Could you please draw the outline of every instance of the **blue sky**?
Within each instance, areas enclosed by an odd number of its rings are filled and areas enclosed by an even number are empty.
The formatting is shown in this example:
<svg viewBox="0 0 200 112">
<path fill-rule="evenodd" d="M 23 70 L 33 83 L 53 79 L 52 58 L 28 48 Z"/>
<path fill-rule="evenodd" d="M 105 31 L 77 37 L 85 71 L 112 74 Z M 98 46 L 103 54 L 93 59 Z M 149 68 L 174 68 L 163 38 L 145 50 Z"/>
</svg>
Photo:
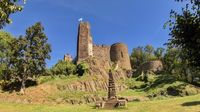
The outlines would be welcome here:
<svg viewBox="0 0 200 112">
<path fill-rule="evenodd" d="M 82 17 L 84 21 L 89 21 L 91 25 L 91 29 L 94 43 L 99 44 L 103 44 L 110 45 L 117 42 L 122 42 L 127 44 L 129 49 L 129 53 L 131 53 L 133 47 L 142 46 L 149 44 L 153 45 L 155 47 L 164 47 L 163 44 L 166 43 L 169 37 L 168 34 L 168 30 L 163 29 L 163 25 L 169 18 L 169 14 L 171 9 L 175 9 L 180 10 L 181 4 L 179 3 L 175 3 L 174 0 L 27 0 L 27 2 L 24 6 L 24 10 L 22 12 L 12 15 L 13 23 L 5 27 L 4 30 L 10 32 L 15 36 L 24 35 L 26 29 L 30 26 L 39 21 L 43 24 L 50 43 L 52 47 L 51 60 L 48 61 L 48 67 L 54 65 L 59 59 L 63 59 L 64 54 L 68 53 L 75 57 L 76 55 L 76 46 L 78 23 L 79 25 L 78 19 Z"/>
</svg>

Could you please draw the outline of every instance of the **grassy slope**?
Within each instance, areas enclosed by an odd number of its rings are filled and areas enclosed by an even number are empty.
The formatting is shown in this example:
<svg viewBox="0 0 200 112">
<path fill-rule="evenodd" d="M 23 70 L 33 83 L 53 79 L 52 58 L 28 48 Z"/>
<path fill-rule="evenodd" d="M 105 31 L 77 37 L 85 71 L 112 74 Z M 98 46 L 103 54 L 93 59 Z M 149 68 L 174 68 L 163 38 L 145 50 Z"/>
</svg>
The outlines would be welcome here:
<svg viewBox="0 0 200 112">
<path fill-rule="evenodd" d="M 199 95 L 184 97 L 178 98 L 174 98 L 163 100 L 158 100 L 142 102 L 136 102 L 128 103 L 128 108 L 123 109 L 107 110 L 102 109 L 98 110 L 94 109 L 92 105 L 93 104 L 87 105 L 44 105 L 40 105 L 22 104 L 4 103 L 0 103 L 0 112 L 97 112 L 95 111 L 104 112 L 159 112 L 200 112 L 200 93 Z M 187 106 L 183 106 L 184 103 L 188 103 L 188 104 Z M 189 104 L 190 104 L 192 105 L 189 106 Z"/>
</svg>

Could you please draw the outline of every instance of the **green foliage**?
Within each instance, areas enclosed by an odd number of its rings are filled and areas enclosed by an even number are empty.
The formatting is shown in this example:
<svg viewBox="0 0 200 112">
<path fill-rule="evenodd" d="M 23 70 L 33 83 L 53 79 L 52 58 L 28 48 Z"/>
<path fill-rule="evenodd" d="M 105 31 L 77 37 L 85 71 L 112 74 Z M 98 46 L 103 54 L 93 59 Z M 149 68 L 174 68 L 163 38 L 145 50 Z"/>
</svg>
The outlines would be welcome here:
<svg viewBox="0 0 200 112">
<path fill-rule="evenodd" d="M 76 65 L 72 62 L 60 60 L 59 59 L 58 63 L 53 66 L 50 70 L 51 70 L 51 74 L 54 76 L 57 76 L 55 75 L 60 76 L 64 75 L 66 76 L 75 75 L 82 76 L 88 73 L 89 69 L 89 65 L 85 62 L 82 62 L 77 65 Z"/>
<path fill-rule="evenodd" d="M 146 101 L 140 102 L 134 102 L 128 103 L 128 108 L 124 109 L 115 109 L 111 110 L 103 109 L 94 109 L 94 104 L 73 105 L 65 104 L 66 105 L 44 104 L 26 104 L 12 103 L 0 102 L 0 105 L 1 111 L 5 112 L 9 111 L 10 112 L 157 112 L 159 109 L 159 112 L 195 112 L 199 110 L 200 108 L 198 104 L 199 104 L 197 100 L 198 98 L 199 100 L 200 95 L 193 95 L 195 96 L 190 96 L 177 98 L 161 100 Z M 188 106 L 183 106 L 184 104 L 188 104 Z"/>
<path fill-rule="evenodd" d="M 188 82 L 193 83 L 195 78 L 198 77 L 200 77 L 199 71 L 194 67 L 189 65 L 189 60 L 185 58 L 185 55 L 183 49 L 179 48 L 168 48 L 167 51 L 164 56 L 163 61 L 164 66 L 165 70 L 165 72 L 166 72 L 176 77 L 177 79 Z"/>
<path fill-rule="evenodd" d="M 161 48 L 157 48 L 154 52 L 155 57 L 160 60 L 162 60 L 162 59 L 165 49 L 160 47 Z"/>
<path fill-rule="evenodd" d="M 172 49 L 167 49 L 167 51 L 164 56 L 163 63 L 164 61 L 164 67 L 167 72 L 172 73 L 172 71 L 180 65 L 181 61 L 180 53 L 181 53 L 180 49 L 174 48 L 170 48 Z"/>
<path fill-rule="evenodd" d="M 11 46 L 12 54 L 9 58 L 10 58 L 10 62 L 9 64 L 11 65 L 9 69 L 10 71 L 9 75 L 8 73 L 5 79 L 8 80 L 13 80 L 17 82 L 21 82 L 21 89 L 25 89 L 25 83 L 28 78 L 37 78 L 37 77 L 45 72 L 46 63 L 46 59 L 50 59 L 50 55 L 49 54 L 51 51 L 50 45 L 47 42 L 47 38 L 45 34 L 44 33 L 44 29 L 41 24 L 42 23 L 36 23 L 36 24 L 30 27 L 26 30 L 26 34 L 25 37 L 20 36 L 18 39 L 15 39 L 10 46 Z"/>
<path fill-rule="evenodd" d="M 200 39 L 199 41 L 200 35 L 200 1 L 198 0 L 190 0 L 190 2 L 186 4 L 185 8 L 182 8 L 182 12 L 180 13 L 173 10 L 172 10 L 170 15 L 171 19 L 168 21 L 170 32 L 170 36 L 173 37 L 169 40 L 168 45 L 171 47 L 176 47 L 181 48 L 181 49 L 183 53 L 183 58 L 184 56 L 185 60 L 188 60 L 188 65 L 194 67 L 198 69 L 200 68 L 200 51 L 199 53 L 200 45 Z M 188 1 L 186 0 L 175 0 L 178 1 Z"/>
<path fill-rule="evenodd" d="M 14 40 L 13 36 L 10 36 L 12 35 L 8 33 L 3 31 L 0 31 L 0 80 L 3 79 L 4 76 L 2 76 L 7 74 L 9 70 L 8 67 L 10 62 L 10 58 L 12 53 L 11 51 L 11 47 L 12 43 Z"/>
<path fill-rule="evenodd" d="M 11 18 L 10 20 L 10 15 L 17 12 L 21 11 L 23 8 L 23 7 L 18 4 L 20 0 L 1 0 L 0 3 L 0 29 L 1 29 L 7 24 L 13 23 L 12 22 Z"/>
<path fill-rule="evenodd" d="M 141 47 L 137 47 L 139 48 L 134 48 L 132 52 L 130 57 L 132 68 L 136 68 L 137 69 L 140 65 L 141 64 L 144 62 L 143 55 L 143 48 Z"/>
<path fill-rule="evenodd" d="M 77 70 L 78 76 L 82 76 L 87 73 L 88 73 L 89 67 L 89 66 L 86 62 L 82 62 L 77 65 Z"/>
<path fill-rule="evenodd" d="M 51 76 L 40 76 L 37 80 L 38 84 L 42 84 L 48 82 L 49 82 L 56 79 L 55 77 Z"/>
<path fill-rule="evenodd" d="M 64 75 L 68 76 L 69 75 L 77 73 L 76 72 L 76 65 L 71 62 L 60 60 L 59 60 L 57 64 L 54 65 L 51 69 L 53 75 Z"/>
<path fill-rule="evenodd" d="M 146 87 L 146 86 L 145 82 L 141 81 L 138 81 L 137 78 L 131 78 L 127 79 L 126 80 L 124 83 L 130 88 L 128 89 L 141 89 L 145 87 Z"/>
<path fill-rule="evenodd" d="M 132 68 L 138 69 L 140 65 L 146 62 L 154 60 L 161 58 L 162 54 L 164 51 L 164 49 L 163 48 L 159 48 L 155 50 L 154 50 L 153 46 L 149 45 L 144 46 L 146 47 L 141 47 L 133 48 L 133 50 L 130 57 Z"/>
</svg>

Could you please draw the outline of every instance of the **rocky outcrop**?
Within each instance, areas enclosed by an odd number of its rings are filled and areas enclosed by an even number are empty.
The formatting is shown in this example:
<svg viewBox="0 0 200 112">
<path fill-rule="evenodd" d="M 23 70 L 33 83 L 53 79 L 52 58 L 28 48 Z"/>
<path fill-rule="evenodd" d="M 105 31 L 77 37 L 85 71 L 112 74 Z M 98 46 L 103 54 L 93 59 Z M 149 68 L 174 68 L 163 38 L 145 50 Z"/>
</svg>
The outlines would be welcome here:
<svg viewBox="0 0 200 112">
<path fill-rule="evenodd" d="M 108 76 L 108 71 L 111 67 L 110 68 L 110 63 L 107 61 L 101 61 L 93 57 L 84 61 L 89 64 L 89 68 L 90 66 L 88 76 L 89 78 L 85 80 L 83 80 L 72 82 L 68 84 L 67 84 L 60 88 L 62 88 L 71 91 L 75 90 L 89 92 L 103 91 L 107 91 L 108 89 L 108 80 L 109 74 Z M 118 69 L 113 75 L 113 77 L 116 82 L 116 91 L 121 91 L 126 89 L 127 88 L 125 84 L 119 83 L 118 82 L 122 81 L 120 80 L 125 80 L 126 77 L 128 72 L 121 69 Z"/>
</svg>

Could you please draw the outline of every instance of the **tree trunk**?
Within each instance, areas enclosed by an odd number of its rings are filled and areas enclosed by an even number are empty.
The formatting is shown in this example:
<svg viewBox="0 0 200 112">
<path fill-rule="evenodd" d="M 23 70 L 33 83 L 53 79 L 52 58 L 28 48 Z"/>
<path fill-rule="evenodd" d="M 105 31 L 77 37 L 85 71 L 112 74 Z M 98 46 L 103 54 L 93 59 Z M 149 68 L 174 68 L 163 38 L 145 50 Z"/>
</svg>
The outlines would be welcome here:
<svg viewBox="0 0 200 112">
<path fill-rule="evenodd" d="M 25 93 L 25 79 L 23 78 L 21 83 L 20 94 L 24 95 Z"/>
</svg>

